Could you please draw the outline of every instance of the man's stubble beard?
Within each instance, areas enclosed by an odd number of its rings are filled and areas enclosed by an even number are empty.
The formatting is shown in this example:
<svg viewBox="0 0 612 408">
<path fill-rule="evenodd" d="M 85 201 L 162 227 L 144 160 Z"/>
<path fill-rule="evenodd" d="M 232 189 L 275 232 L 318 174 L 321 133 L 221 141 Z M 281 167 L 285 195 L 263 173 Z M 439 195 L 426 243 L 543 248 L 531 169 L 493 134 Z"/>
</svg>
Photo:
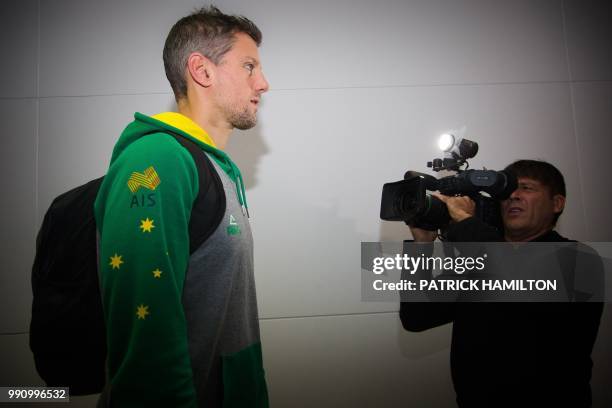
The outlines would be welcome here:
<svg viewBox="0 0 612 408">
<path fill-rule="evenodd" d="M 225 106 L 224 112 L 227 122 L 234 128 L 241 130 L 247 130 L 253 128 L 257 123 L 257 118 L 256 113 L 250 113 L 248 107 L 241 110 L 236 109 L 235 105 L 233 106 Z"/>
<path fill-rule="evenodd" d="M 251 114 L 245 109 L 244 111 L 235 113 L 228 118 L 231 125 L 235 128 L 241 130 L 245 130 L 253 128 L 257 123 L 257 118 L 255 114 Z"/>
</svg>

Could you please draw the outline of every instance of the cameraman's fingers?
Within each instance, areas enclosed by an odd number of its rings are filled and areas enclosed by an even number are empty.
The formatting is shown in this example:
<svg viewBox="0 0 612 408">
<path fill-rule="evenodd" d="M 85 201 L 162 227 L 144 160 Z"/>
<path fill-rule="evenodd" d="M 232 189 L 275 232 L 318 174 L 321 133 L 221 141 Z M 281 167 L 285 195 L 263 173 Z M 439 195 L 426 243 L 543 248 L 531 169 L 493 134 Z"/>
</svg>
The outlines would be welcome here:
<svg viewBox="0 0 612 408">
<path fill-rule="evenodd" d="M 454 221 L 459 222 L 467 218 L 472 217 L 475 213 L 475 202 L 468 197 L 464 196 L 460 196 L 458 197 L 452 197 L 446 202 L 449 213 L 451 217 Z"/>
<path fill-rule="evenodd" d="M 436 197 L 437 198 L 441 201 L 445 203 L 446 203 L 449 198 L 452 198 L 450 197 L 437 192 L 432 192 L 431 195 Z"/>
<path fill-rule="evenodd" d="M 473 200 L 467 196 L 448 196 L 441 194 L 437 192 L 430 193 L 439 199 L 446 204 L 450 216 L 455 222 L 459 222 L 467 218 L 474 216 L 475 212 L 475 204 Z"/>
</svg>

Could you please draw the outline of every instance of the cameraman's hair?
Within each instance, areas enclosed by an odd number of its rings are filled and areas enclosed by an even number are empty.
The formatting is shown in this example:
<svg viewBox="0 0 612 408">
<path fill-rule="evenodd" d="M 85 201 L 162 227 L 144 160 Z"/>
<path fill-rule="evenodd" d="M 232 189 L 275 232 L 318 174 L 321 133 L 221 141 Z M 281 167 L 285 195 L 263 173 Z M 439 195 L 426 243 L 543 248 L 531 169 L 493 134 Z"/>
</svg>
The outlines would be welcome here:
<svg viewBox="0 0 612 408">
<path fill-rule="evenodd" d="M 518 177 L 524 177 L 533 179 L 541 183 L 548 188 L 551 197 L 557 194 L 559 194 L 565 197 L 566 195 L 566 188 L 564 178 L 561 172 L 554 166 L 548 162 L 535 160 L 518 160 L 506 167 L 505 170 L 514 173 L 518 179 Z M 553 225 L 555 225 L 562 211 L 554 215 Z"/>
<path fill-rule="evenodd" d="M 261 32 L 255 24 L 244 16 L 225 15 L 216 6 L 204 7 L 181 19 L 172 27 L 167 37 L 163 51 L 163 58 L 165 71 L 177 101 L 187 95 L 187 83 L 185 77 L 185 72 L 189 55 L 194 52 L 200 52 L 215 64 L 219 64 L 223 57 L 231 48 L 235 41 L 235 34 L 242 33 L 249 35 L 259 47 L 262 37 Z"/>
</svg>

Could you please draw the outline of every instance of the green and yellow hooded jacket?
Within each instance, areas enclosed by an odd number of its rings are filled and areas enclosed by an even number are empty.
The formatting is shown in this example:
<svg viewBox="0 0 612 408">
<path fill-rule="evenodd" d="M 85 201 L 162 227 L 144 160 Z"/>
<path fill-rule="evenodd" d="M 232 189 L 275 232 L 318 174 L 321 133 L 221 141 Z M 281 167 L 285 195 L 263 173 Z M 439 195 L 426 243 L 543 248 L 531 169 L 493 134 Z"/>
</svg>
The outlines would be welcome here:
<svg viewBox="0 0 612 408">
<path fill-rule="evenodd" d="M 268 399 L 263 370 L 253 270 L 253 244 L 246 209 L 245 193 L 239 169 L 225 153 L 218 149 L 203 129 L 186 117 L 177 113 L 165 113 L 150 117 L 136 113 L 134 121 L 127 126 L 115 146 L 108 172 L 98 194 L 94 208 L 99 237 L 98 248 L 100 281 L 107 333 L 108 352 L 107 357 L 108 383 L 99 405 L 140 407 L 268 407 Z M 196 142 L 209 157 L 223 184 L 226 206 L 221 223 L 201 246 L 190 254 L 188 225 L 194 202 L 200 193 L 197 167 L 191 154 L 166 131 L 178 133 Z"/>
</svg>

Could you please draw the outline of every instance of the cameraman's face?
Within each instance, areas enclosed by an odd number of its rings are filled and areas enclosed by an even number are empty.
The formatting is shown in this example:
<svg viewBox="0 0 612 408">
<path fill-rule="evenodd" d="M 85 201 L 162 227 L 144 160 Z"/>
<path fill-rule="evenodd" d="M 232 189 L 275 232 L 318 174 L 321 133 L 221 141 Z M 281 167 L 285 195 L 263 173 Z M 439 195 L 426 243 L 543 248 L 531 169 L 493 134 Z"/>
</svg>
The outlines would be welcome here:
<svg viewBox="0 0 612 408">
<path fill-rule="evenodd" d="M 536 180 L 519 176 L 518 181 L 518 187 L 509 199 L 502 201 L 501 207 L 506 239 L 512 241 L 528 241 L 552 229 L 554 220 L 554 215 L 562 211 L 565 201 L 565 197 L 558 195 L 552 196 L 548 188 L 540 182 Z"/>
</svg>

